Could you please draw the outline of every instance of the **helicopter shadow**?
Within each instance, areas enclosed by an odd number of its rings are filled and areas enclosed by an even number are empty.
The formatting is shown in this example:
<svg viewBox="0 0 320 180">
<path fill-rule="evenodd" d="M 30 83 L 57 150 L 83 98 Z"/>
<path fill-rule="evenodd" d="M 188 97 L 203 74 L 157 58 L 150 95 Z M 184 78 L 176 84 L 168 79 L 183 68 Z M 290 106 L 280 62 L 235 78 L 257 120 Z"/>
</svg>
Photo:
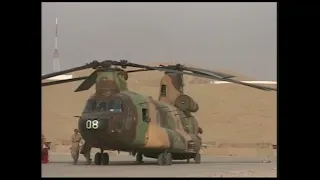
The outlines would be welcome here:
<svg viewBox="0 0 320 180">
<path fill-rule="evenodd" d="M 138 163 L 134 161 L 114 161 L 107 165 L 96 165 L 92 163 L 91 165 L 86 164 L 86 162 L 78 162 L 76 166 L 140 166 L 157 165 L 157 161 L 152 161 L 148 160 L 150 161 L 145 161 L 142 163 Z M 211 161 L 205 161 L 200 163 L 203 164 L 245 164 L 261 164 L 265 162 L 260 161 L 238 161 L 240 160 L 230 161 L 213 160 Z M 172 164 L 175 165 L 181 165 L 185 164 L 185 165 L 189 164 L 200 165 L 193 162 L 192 161 L 188 163 L 185 161 L 173 161 Z M 64 164 L 73 165 L 73 163 L 69 161 L 53 161 L 49 163 L 52 164 Z"/>
</svg>

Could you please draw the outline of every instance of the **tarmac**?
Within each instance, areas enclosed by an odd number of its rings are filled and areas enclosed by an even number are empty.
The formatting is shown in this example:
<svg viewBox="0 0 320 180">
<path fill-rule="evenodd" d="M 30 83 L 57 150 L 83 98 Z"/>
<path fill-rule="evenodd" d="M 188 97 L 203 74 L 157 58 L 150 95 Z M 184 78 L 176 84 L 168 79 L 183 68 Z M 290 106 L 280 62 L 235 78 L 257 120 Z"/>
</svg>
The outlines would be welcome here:
<svg viewBox="0 0 320 180">
<path fill-rule="evenodd" d="M 85 158 L 81 155 L 79 159 L 79 163 L 77 165 L 73 165 L 71 156 L 67 153 L 50 153 L 50 164 L 42 164 L 42 177 L 277 177 L 277 161 L 276 156 L 271 158 L 253 157 L 238 157 L 234 156 L 222 157 L 218 157 L 203 155 L 202 158 L 201 164 L 195 164 L 192 159 L 188 165 L 185 161 L 173 161 L 172 166 L 158 166 L 156 159 L 143 158 L 144 162 L 143 164 L 137 164 L 135 161 L 135 157 L 131 156 L 127 153 L 122 153 L 118 155 L 110 154 L 110 164 L 105 166 L 101 165 L 85 165 Z M 92 158 L 94 157 L 94 153 L 91 154 Z"/>
</svg>

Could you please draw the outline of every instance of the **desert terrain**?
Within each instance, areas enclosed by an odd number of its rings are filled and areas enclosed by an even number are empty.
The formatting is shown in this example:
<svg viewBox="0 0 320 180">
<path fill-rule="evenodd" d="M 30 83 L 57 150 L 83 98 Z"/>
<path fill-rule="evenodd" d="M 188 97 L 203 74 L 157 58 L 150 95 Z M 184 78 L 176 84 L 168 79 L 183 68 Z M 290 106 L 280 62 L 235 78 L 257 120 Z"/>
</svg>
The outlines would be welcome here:
<svg viewBox="0 0 320 180">
<path fill-rule="evenodd" d="M 185 75 L 185 93 L 194 98 L 198 103 L 200 107 L 199 111 L 194 114 L 197 118 L 201 127 L 203 128 L 204 132 L 202 136 L 203 140 L 209 142 L 216 144 L 233 144 L 229 149 L 228 155 L 230 155 L 231 148 L 236 148 L 237 144 L 248 144 L 266 142 L 273 144 L 277 144 L 277 92 L 263 91 L 235 84 L 208 84 L 208 80 Z M 85 103 L 90 94 L 94 94 L 94 87 L 87 91 L 74 93 L 74 91 L 82 81 L 44 87 L 42 89 L 42 133 L 46 136 L 47 140 L 56 145 L 63 144 L 67 144 L 73 131 L 77 126 L 77 118 L 73 117 L 81 114 Z M 140 72 L 129 75 L 128 86 L 131 90 L 142 94 L 151 96 L 155 99 L 158 99 L 160 78 L 164 75 L 162 72 L 153 72 Z M 222 71 L 238 76 L 233 79 L 244 80 L 256 80 L 234 72 L 226 71 Z M 86 70 L 73 73 L 73 77 L 87 75 L 93 70 Z M 236 155 L 242 154 L 240 149 L 238 150 L 232 150 L 231 154 Z M 277 85 L 267 85 L 275 87 Z M 250 147 L 241 147 L 245 149 Z"/>
</svg>

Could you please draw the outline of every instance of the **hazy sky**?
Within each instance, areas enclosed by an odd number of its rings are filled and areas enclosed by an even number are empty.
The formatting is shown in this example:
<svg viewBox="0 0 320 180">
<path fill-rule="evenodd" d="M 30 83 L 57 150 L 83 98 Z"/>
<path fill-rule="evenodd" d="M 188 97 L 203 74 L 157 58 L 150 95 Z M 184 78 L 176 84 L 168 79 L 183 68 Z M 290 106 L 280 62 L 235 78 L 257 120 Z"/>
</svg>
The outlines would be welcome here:
<svg viewBox="0 0 320 180">
<path fill-rule="evenodd" d="M 53 61 L 55 26 L 55 18 L 58 17 L 59 33 L 58 47 L 61 70 L 95 60 L 118 59 L 126 59 L 132 62 L 176 62 L 192 64 L 200 67 L 212 69 L 227 69 L 262 80 L 276 80 L 277 74 L 277 3 L 42 3 L 42 69 L 43 73 L 53 72 Z"/>
</svg>

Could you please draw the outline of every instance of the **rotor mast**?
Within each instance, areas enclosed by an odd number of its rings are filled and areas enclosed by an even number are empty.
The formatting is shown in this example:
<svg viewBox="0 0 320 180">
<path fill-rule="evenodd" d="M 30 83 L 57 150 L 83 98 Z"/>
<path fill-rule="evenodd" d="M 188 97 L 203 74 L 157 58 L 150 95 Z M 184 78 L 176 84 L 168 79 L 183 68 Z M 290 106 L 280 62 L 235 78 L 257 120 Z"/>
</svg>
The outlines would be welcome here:
<svg viewBox="0 0 320 180">
<path fill-rule="evenodd" d="M 174 105 L 176 98 L 180 95 L 184 93 L 183 90 L 184 85 L 183 82 L 183 74 L 173 73 L 169 72 L 165 72 L 164 76 L 163 77 L 160 82 L 160 92 L 158 100 L 164 102 Z"/>
<path fill-rule="evenodd" d="M 124 79 L 122 75 L 123 71 L 116 70 L 112 69 L 101 69 L 97 71 L 97 75 L 95 85 L 96 94 L 99 95 L 106 96 L 116 93 L 120 93 L 118 92 L 128 90 L 127 87 L 127 83 L 125 79 Z"/>
<path fill-rule="evenodd" d="M 158 100 L 161 101 L 174 105 L 177 97 L 184 93 L 184 86 L 183 77 L 183 73 L 169 72 L 165 72 L 163 77 L 160 82 L 160 92 Z M 178 64 L 173 67 L 168 66 L 173 69 L 179 72 L 182 72 L 182 65 Z"/>
</svg>

